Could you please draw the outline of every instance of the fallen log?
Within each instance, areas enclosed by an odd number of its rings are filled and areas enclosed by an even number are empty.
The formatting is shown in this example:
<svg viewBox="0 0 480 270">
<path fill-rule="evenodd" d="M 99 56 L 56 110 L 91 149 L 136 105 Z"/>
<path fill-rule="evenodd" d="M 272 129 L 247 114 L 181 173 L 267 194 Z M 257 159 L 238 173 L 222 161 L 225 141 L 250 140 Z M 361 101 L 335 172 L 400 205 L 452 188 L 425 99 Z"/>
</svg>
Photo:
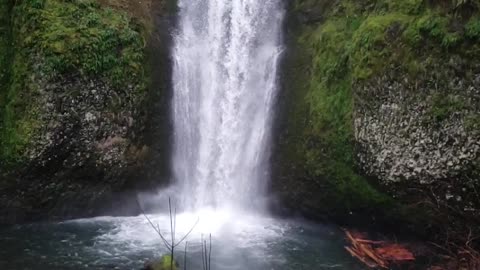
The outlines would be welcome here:
<svg viewBox="0 0 480 270">
<path fill-rule="evenodd" d="M 344 248 L 354 257 L 370 268 L 381 268 L 388 269 L 390 265 L 406 262 L 410 262 L 415 260 L 413 253 L 403 246 L 396 243 L 389 243 L 385 241 L 377 241 L 366 239 L 365 238 L 364 234 L 354 233 L 344 229 L 347 241 L 352 245 Z M 361 236 L 361 238 L 354 236 L 356 235 Z"/>
<path fill-rule="evenodd" d="M 346 249 L 351 255 L 359 260 L 369 267 L 372 268 L 373 268 L 377 267 L 377 263 L 376 265 L 373 261 L 370 261 L 365 257 L 357 253 L 356 251 L 349 247 L 345 247 Z"/>
<path fill-rule="evenodd" d="M 389 244 L 391 245 L 387 245 L 377 248 L 375 248 L 375 253 L 379 255 L 381 257 L 387 260 L 394 261 L 414 261 L 415 259 L 414 255 L 412 253 L 402 246 L 397 244 Z"/>
</svg>

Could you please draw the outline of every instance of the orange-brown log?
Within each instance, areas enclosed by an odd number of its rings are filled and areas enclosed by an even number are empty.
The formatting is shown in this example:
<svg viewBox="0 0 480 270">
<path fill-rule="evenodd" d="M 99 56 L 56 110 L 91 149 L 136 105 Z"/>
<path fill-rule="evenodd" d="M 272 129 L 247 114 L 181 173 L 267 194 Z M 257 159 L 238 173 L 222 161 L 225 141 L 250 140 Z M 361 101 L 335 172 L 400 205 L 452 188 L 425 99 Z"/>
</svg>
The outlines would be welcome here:
<svg viewBox="0 0 480 270">
<path fill-rule="evenodd" d="M 397 244 L 392 244 L 390 245 L 386 245 L 375 249 L 375 253 L 376 253 L 383 258 L 387 260 L 394 261 L 411 261 L 415 260 L 413 253 L 409 251 L 409 250 L 402 246 Z"/>
<path fill-rule="evenodd" d="M 360 243 L 370 244 L 377 245 L 385 244 L 387 242 L 383 241 L 376 241 L 365 239 L 360 239 L 356 238 L 356 241 Z"/>
<path fill-rule="evenodd" d="M 372 268 L 373 268 L 377 267 L 377 263 L 376 265 L 373 261 L 368 260 L 367 258 L 362 256 L 359 254 L 353 249 L 349 247 L 345 247 L 345 248 L 351 255 L 359 260 L 369 267 Z"/>
<path fill-rule="evenodd" d="M 387 268 L 387 263 L 375 254 L 375 251 L 370 247 L 369 246 L 360 244 L 359 247 L 362 251 L 364 253 L 374 261 L 380 266 L 384 268 Z"/>
</svg>

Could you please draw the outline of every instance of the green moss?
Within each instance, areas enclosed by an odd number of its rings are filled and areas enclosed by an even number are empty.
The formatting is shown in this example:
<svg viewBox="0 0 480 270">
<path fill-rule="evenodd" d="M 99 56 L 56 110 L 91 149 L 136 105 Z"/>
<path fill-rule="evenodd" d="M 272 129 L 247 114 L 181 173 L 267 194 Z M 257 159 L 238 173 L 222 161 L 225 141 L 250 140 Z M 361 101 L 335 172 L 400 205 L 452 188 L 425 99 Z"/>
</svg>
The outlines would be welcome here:
<svg viewBox="0 0 480 270">
<path fill-rule="evenodd" d="M 11 10 L 11 0 L 0 0 L 0 109 L 4 107 L 6 102 L 7 90 L 9 84 L 10 78 L 11 58 L 12 50 L 11 29 L 10 25 L 11 17 L 10 18 Z M 0 128 L 2 120 L 0 116 Z"/>
<path fill-rule="evenodd" d="M 395 44 L 389 44 L 396 39 L 399 31 L 403 31 L 410 20 L 410 17 L 402 14 L 392 13 L 392 14 L 377 16 L 372 16 L 366 19 L 354 34 L 352 39 L 351 64 L 353 68 L 353 76 L 357 79 L 366 79 L 377 73 L 380 70 L 385 69 L 385 64 L 391 57 L 395 55 L 395 51 L 389 49 Z M 387 31 L 391 28 L 392 40 L 387 40 Z"/>
<path fill-rule="evenodd" d="M 10 13 L 11 17 L 12 41 L 15 49 L 8 54 L 13 55 L 9 84 L 3 91 L 3 109 L 1 106 L 0 155 L 0 164 L 16 164 L 24 158 L 24 153 L 35 135 L 43 125 L 39 116 L 43 104 L 39 104 L 37 95 L 40 82 L 54 81 L 62 77 L 73 75 L 101 80 L 122 92 L 125 85 L 130 85 L 139 91 L 144 91 L 146 83 L 143 64 L 145 43 L 141 26 L 132 22 L 126 14 L 107 8 L 102 8 L 94 0 L 26 0 L 17 3 Z"/>
<path fill-rule="evenodd" d="M 423 9 L 425 4 L 425 0 L 392 0 L 389 0 L 385 1 L 388 6 L 388 10 L 391 11 L 400 12 L 405 14 L 409 14 L 413 15 L 421 13 Z"/>
<path fill-rule="evenodd" d="M 0 153 L 0 161 L 10 164 L 22 161 L 21 153 L 28 144 L 34 133 L 41 125 L 38 118 L 39 106 L 42 106 L 37 103 L 35 91 L 37 87 L 31 79 L 33 75 L 29 75 L 28 63 L 24 60 L 26 56 L 16 52 L 13 58 L 11 73 L 12 75 L 7 94 L 7 102 L 3 110 L 3 124 L 0 136 L 1 141 L 0 144 L 2 150 Z"/>
<path fill-rule="evenodd" d="M 471 39 L 479 39 L 480 37 L 480 16 L 475 16 L 470 19 L 466 25 L 465 29 L 466 31 L 466 36 Z"/>
<path fill-rule="evenodd" d="M 375 190 L 365 179 L 355 172 L 353 157 L 353 126 L 352 113 L 353 109 L 352 86 L 352 73 L 350 63 L 352 48 L 351 41 L 355 33 L 366 19 L 361 16 L 354 16 L 350 17 L 338 16 L 328 21 L 310 34 L 303 36 L 300 42 L 302 47 L 311 55 L 310 83 L 306 86 L 307 90 L 304 97 L 307 108 L 308 119 L 303 129 L 304 136 L 309 139 L 302 141 L 302 148 L 296 150 L 303 153 L 304 167 L 310 177 L 317 179 L 323 179 L 325 185 L 334 191 L 324 197 L 323 203 L 325 208 L 334 209 L 345 212 L 354 209 L 367 208 L 377 205 L 385 204 L 389 202 L 388 198 Z M 304 113 L 299 117 L 305 117 Z"/>
<path fill-rule="evenodd" d="M 467 131 L 476 131 L 476 132 L 480 131 L 480 115 L 478 114 L 474 114 L 472 113 L 465 118 L 465 124 Z"/>
<path fill-rule="evenodd" d="M 437 13 L 430 11 L 415 20 L 411 27 L 407 29 L 405 36 L 409 43 L 415 46 L 424 46 L 426 41 L 429 39 L 433 39 L 446 49 L 452 48 L 462 42 L 464 37 L 462 33 L 449 30 L 450 26 L 451 20 L 452 19 L 447 16 Z"/>
<path fill-rule="evenodd" d="M 41 53 L 44 58 L 46 71 L 59 73 L 78 72 L 84 75 L 96 75 L 108 77 L 109 81 L 120 86 L 126 81 L 137 80 L 141 75 L 141 66 L 143 58 L 143 49 L 145 45 L 137 25 L 132 25 L 130 19 L 125 15 L 108 8 L 101 8 L 96 1 L 79 0 L 75 1 L 41 0 L 29 0 L 15 8 L 17 33 L 22 40 L 21 46 L 33 53 Z"/>
<path fill-rule="evenodd" d="M 440 93 L 435 93 L 432 98 L 430 110 L 430 113 L 435 121 L 440 122 L 446 119 L 451 115 L 456 112 L 461 111 L 465 108 L 465 104 L 461 100 L 459 97 L 453 95 Z"/>
<path fill-rule="evenodd" d="M 12 2 L 8 0 L 0 0 L 0 134 L 5 134 L 5 125 L 7 117 L 5 117 L 9 93 L 9 88 L 12 78 L 11 79 L 12 69 L 12 58 L 13 48 L 12 39 L 11 18 Z M 8 144 L 7 140 L 0 135 L 0 166 L 2 165 L 1 158 L 9 153 L 5 153 L 10 149 L 4 149 L 3 146 Z"/>
</svg>

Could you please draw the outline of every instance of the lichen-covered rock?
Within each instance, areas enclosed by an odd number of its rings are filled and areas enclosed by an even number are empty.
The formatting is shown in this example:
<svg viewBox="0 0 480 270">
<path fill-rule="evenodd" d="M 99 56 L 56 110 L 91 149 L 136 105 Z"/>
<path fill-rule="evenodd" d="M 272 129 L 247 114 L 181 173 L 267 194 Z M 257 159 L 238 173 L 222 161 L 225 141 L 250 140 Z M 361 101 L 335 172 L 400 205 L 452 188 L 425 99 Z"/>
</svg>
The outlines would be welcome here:
<svg viewBox="0 0 480 270">
<path fill-rule="evenodd" d="M 408 212 L 424 212 L 423 220 L 414 215 L 412 221 L 427 227 L 432 226 L 457 227 L 451 231 L 465 231 L 477 221 L 476 217 L 480 216 L 480 198 L 477 193 L 480 183 L 478 162 L 480 154 L 480 128 L 474 119 L 480 115 L 480 74 L 477 66 L 467 68 L 474 74 L 469 78 L 454 74 L 446 64 L 432 68 L 420 78 L 410 80 L 392 72 L 357 86 L 356 97 L 364 105 L 366 101 L 368 106 L 355 106 L 354 121 L 356 148 L 356 159 L 365 174 L 376 180 L 395 200 L 407 206 Z M 439 73 L 446 76 L 439 77 Z"/>
<path fill-rule="evenodd" d="M 480 72 L 470 80 L 453 75 L 444 81 L 432 78 L 421 81 L 413 81 L 397 76 L 385 76 L 357 89 L 358 99 L 369 101 L 369 106 L 356 106 L 355 115 L 355 138 L 359 147 L 356 156 L 367 174 L 373 175 L 386 185 L 404 181 L 428 185 L 437 180 L 465 177 L 470 171 L 480 153 L 480 129 L 470 122 L 470 117 L 480 115 Z M 447 106 L 443 115 L 436 115 L 435 110 L 443 110 L 435 106 Z M 442 69 L 447 70 L 448 66 Z"/>
<path fill-rule="evenodd" d="M 44 89 L 40 90 L 38 101 L 44 104 L 40 113 L 42 123 L 46 124 L 33 138 L 34 144 L 26 150 L 26 154 L 31 162 L 38 161 L 34 166 L 45 167 L 52 160 L 58 160 L 59 156 L 66 155 L 62 161 L 61 166 L 66 169 L 84 166 L 86 162 L 92 162 L 95 166 L 103 168 L 107 172 L 118 172 L 128 165 L 129 147 L 134 146 L 135 130 L 136 121 L 143 121 L 140 115 L 142 96 L 137 93 L 132 85 L 128 86 L 120 93 L 104 82 L 92 79 L 88 80 L 73 77 L 65 81 L 47 83 Z M 115 107 L 122 108 L 115 112 Z"/>
</svg>

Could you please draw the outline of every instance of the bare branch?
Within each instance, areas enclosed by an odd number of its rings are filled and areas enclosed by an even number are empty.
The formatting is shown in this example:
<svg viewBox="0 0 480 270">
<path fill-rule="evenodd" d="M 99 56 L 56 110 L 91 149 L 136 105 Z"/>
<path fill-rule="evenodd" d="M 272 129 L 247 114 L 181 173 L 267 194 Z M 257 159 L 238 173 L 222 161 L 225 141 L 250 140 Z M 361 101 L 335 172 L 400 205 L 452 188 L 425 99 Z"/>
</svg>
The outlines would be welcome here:
<svg viewBox="0 0 480 270">
<path fill-rule="evenodd" d="M 187 251 L 188 241 L 186 241 L 185 244 L 184 259 L 184 270 L 187 270 L 187 259 L 186 261 L 187 255 Z"/>
<path fill-rule="evenodd" d="M 174 247 L 175 247 L 182 243 L 191 233 L 198 224 L 200 219 L 199 217 L 198 217 L 194 225 L 193 225 L 188 233 L 184 235 L 178 243 L 176 243 Z"/>
<path fill-rule="evenodd" d="M 212 242 L 212 238 L 210 233 L 209 240 L 209 254 L 208 258 L 209 264 L 208 262 L 209 268 L 208 270 L 212 269 L 211 268 L 211 256 Z"/>
<path fill-rule="evenodd" d="M 158 223 L 156 227 L 155 225 L 146 214 L 141 206 L 141 205 L 138 200 L 138 197 L 136 197 L 136 200 L 140 210 L 143 215 L 147 220 L 151 226 L 161 238 L 165 245 L 167 249 L 171 249 L 170 245 L 161 232 L 159 226 L 158 227 Z"/>
<path fill-rule="evenodd" d="M 189 231 L 177 242 L 176 239 L 177 210 L 175 206 L 172 213 L 172 204 L 170 196 L 168 202 L 169 207 L 170 227 L 170 241 L 166 239 L 162 233 L 158 224 L 155 226 L 151 219 L 146 215 L 139 202 L 137 196 L 137 203 L 143 215 L 147 220 L 152 227 L 162 240 L 164 245 L 170 252 L 171 259 L 171 263 L 170 270 L 173 270 L 174 258 L 174 249 L 182 243 L 183 243 L 188 236 L 193 232 L 194 228 L 198 225 L 200 218 L 198 217 L 196 221 Z M 210 237 L 210 251 L 207 250 L 207 244 L 206 240 L 203 240 L 203 233 L 202 236 L 202 267 L 205 270 L 210 269 L 211 253 L 211 234 Z M 184 261 L 184 269 L 186 270 L 186 259 L 188 242 L 185 242 Z"/>
<path fill-rule="evenodd" d="M 205 251 L 203 241 L 204 243 L 203 237 L 203 233 L 201 236 L 202 253 L 202 268 L 203 270 L 207 270 L 206 268 L 205 255 Z"/>
</svg>

